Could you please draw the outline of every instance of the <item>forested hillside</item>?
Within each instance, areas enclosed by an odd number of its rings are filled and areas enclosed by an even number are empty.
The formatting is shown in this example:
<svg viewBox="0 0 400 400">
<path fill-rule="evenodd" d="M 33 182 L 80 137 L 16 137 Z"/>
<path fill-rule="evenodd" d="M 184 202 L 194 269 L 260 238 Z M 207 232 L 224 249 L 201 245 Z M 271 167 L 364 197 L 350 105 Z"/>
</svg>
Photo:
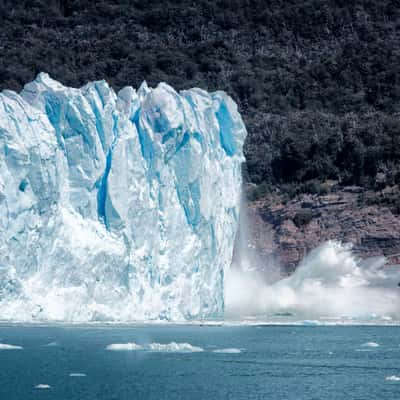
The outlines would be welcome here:
<svg viewBox="0 0 400 400">
<path fill-rule="evenodd" d="M 226 90 L 238 103 L 249 131 L 246 147 L 247 166 L 245 174 L 248 182 L 253 183 L 249 196 L 254 199 L 277 189 L 292 196 L 300 192 L 320 193 L 328 190 L 327 180 L 376 188 L 400 184 L 400 0 L 182 0 L 174 1 L 116 0 L 110 1 L 70 0 L 0 0 L 0 88 L 19 90 L 39 72 L 44 71 L 65 84 L 79 86 L 90 80 L 105 79 L 116 89 L 128 84 L 138 86 L 145 78 L 151 86 L 164 80 L 178 89 L 196 86 L 209 90 Z"/>
</svg>

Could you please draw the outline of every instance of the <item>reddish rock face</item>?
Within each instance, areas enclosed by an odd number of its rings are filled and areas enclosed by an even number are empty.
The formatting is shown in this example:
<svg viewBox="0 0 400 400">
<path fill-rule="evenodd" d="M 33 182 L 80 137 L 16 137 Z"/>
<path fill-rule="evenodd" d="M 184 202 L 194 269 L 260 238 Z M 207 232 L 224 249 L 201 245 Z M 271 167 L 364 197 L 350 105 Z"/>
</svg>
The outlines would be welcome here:
<svg viewBox="0 0 400 400">
<path fill-rule="evenodd" d="M 396 215 L 387 207 L 379 205 L 367 205 L 365 199 L 372 193 L 364 192 L 361 188 L 347 187 L 326 195 L 302 195 L 290 201 L 285 205 L 279 202 L 272 204 L 267 200 L 250 203 L 247 208 L 248 214 L 251 245 L 257 249 L 263 260 L 269 260 L 273 259 L 279 262 L 283 272 L 289 274 L 294 271 L 298 264 L 308 252 L 320 244 L 331 239 L 354 244 L 354 252 L 361 257 L 385 256 L 390 264 L 400 264 L 400 215 Z"/>
</svg>

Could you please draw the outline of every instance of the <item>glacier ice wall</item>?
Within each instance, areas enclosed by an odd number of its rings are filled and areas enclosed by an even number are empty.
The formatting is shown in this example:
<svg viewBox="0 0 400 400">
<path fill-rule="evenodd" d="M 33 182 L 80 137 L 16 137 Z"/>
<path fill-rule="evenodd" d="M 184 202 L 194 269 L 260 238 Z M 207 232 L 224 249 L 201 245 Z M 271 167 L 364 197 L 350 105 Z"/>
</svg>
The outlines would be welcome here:
<svg viewBox="0 0 400 400">
<path fill-rule="evenodd" d="M 60 320 L 65 321 L 170 319 L 213 318 L 221 316 L 223 309 L 223 276 L 231 262 L 239 215 L 242 151 L 246 131 L 234 101 L 223 92 L 207 93 L 199 88 L 178 92 L 163 82 L 153 90 L 143 83 L 138 91 L 126 86 L 117 95 L 104 81 L 92 82 L 79 89 L 66 87 L 42 73 L 19 94 L 11 91 L 0 92 L 0 320 Z"/>
</svg>

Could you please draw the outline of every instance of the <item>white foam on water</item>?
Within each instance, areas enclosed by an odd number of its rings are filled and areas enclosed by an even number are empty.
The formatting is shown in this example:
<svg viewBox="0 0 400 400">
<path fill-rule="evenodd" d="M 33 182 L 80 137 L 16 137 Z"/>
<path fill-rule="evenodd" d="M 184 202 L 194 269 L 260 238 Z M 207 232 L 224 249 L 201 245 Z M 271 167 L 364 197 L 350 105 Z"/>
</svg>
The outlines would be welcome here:
<svg viewBox="0 0 400 400">
<path fill-rule="evenodd" d="M 215 353 L 233 354 L 238 354 L 242 352 L 242 350 L 237 348 L 225 348 L 223 349 L 216 349 L 212 351 Z"/>
<path fill-rule="evenodd" d="M 393 376 L 388 376 L 384 379 L 387 381 L 392 381 L 399 382 L 400 380 L 400 376 L 391 375 Z"/>
<path fill-rule="evenodd" d="M 129 342 L 127 343 L 115 343 L 111 344 L 106 347 L 106 350 L 115 351 L 134 351 L 143 350 L 143 346 L 137 344 L 133 342 Z"/>
<path fill-rule="evenodd" d="M 370 323 L 387 323 L 400 320 L 400 289 L 397 284 L 400 280 L 400 266 L 386 266 L 386 260 L 382 257 L 363 260 L 352 254 L 352 246 L 333 241 L 329 241 L 310 252 L 299 265 L 294 273 L 288 277 L 276 278 L 278 266 L 270 265 L 271 273 L 265 270 L 261 273 L 261 266 L 248 267 L 246 263 L 233 265 L 225 276 L 225 315 L 227 319 L 242 320 L 256 317 L 260 319 L 275 320 L 282 322 L 302 319 L 307 320 L 343 321 L 343 323 L 353 323 L 360 320 Z"/>
<path fill-rule="evenodd" d="M 375 348 L 381 346 L 378 343 L 374 342 L 367 342 L 361 345 L 364 347 L 371 347 Z"/>
<path fill-rule="evenodd" d="M 86 377 L 86 374 L 84 373 L 70 373 L 69 376 L 72 377 Z"/>
<path fill-rule="evenodd" d="M 34 387 L 37 389 L 50 389 L 51 386 L 47 384 L 39 384 Z"/>
<path fill-rule="evenodd" d="M 24 348 L 21 346 L 8 344 L 0 343 L 0 350 L 20 350 Z"/>
<path fill-rule="evenodd" d="M 203 352 L 204 350 L 203 348 L 196 346 L 194 346 L 188 343 L 180 343 L 172 342 L 167 344 L 155 343 L 151 343 L 146 346 L 146 350 L 153 352 L 181 352 L 188 353 L 199 352 Z"/>
</svg>

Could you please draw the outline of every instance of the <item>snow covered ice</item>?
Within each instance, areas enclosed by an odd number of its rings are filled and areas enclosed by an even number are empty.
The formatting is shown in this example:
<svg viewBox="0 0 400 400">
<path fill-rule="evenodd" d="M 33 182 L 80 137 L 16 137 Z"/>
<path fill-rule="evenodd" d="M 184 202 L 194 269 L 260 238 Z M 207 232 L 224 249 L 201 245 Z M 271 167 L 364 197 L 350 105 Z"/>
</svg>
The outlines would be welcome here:
<svg viewBox="0 0 400 400">
<path fill-rule="evenodd" d="M 223 92 L 207 93 L 199 88 L 178 92 L 163 82 L 153 90 L 143 83 L 137 91 L 127 86 L 117 94 L 104 81 L 92 82 L 80 89 L 68 88 L 42 73 L 19 94 L 11 91 L 0 92 L 0 320 L 55 320 L 68 321 L 173 319 L 214 318 L 222 316 L 224 306 L 223 293 L 224 272 L 230 267 L 239 217 L 242 153 L 246 130 L 234 102 Z"/>
</svg>

